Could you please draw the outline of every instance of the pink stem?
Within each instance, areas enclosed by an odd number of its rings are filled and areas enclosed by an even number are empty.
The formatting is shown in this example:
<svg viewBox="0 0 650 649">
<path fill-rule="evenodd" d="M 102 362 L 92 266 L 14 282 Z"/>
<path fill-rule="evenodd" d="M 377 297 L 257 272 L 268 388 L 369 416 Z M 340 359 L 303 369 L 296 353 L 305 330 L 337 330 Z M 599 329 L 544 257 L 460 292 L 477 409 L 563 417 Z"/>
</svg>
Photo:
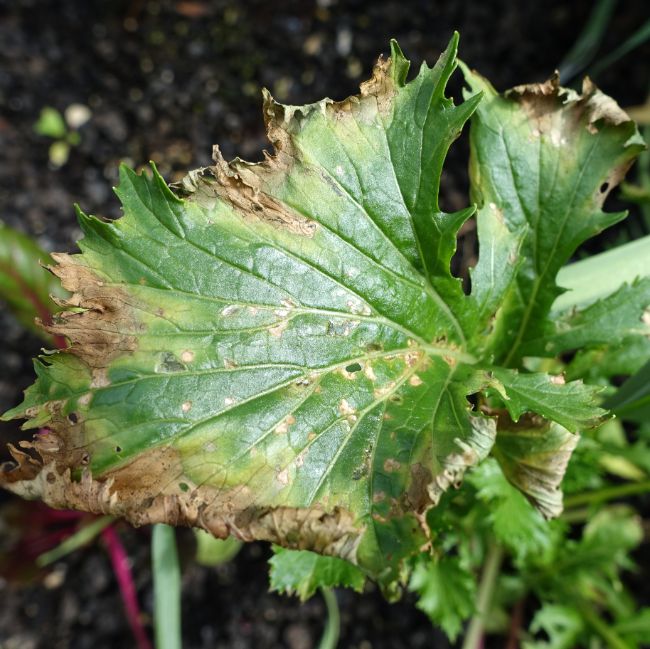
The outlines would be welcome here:
<svg viewBox="0 0 650 649">
<path fill-rule="evenodd" d="M 153 649 L 152 645 L 145 632 L 141 619 L 141 612 L 138 604 L 136 590 L 127 554 L 123 545 L 113 527 L 109 526 L 102 531 L 102 537 L 106 545 L 119 586 L 128 621 L 139 649 Z"/>
</svg>

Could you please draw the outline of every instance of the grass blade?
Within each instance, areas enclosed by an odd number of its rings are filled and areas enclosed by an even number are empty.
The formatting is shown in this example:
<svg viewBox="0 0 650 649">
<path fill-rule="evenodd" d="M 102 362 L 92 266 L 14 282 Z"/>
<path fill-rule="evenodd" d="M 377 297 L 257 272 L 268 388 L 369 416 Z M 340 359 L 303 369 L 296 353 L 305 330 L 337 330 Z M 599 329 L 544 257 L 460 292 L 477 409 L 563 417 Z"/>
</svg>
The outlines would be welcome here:
<svg viewBox="0 0 650 649">
<path fill-rule="evenodd" d="M 567 55 L 559 66 L 560 77 L 563 83 L 568 82 L 586 67 L 593 59 L 601 42 L 616 4 L 616 0 L 600 0 L 595 5 L 582 32 Z"/>
<path fill-rule="evenodd" d="M 114 521 L 114 517 L 110 516 L 105 516 L 96 519 L 85 525 L 54 548 L 40 555 L 36 560 L 36 564 L 40 567 L 44 567 L 51 564 L 65 556 L 84 546 L 92 540 Z"/>
<path fill-rule="evenodd" d="M 595 65 L 590 68 L 590 76 L 595 77 L 611 65 L 627 54 L 643 44 L 650 38 L 650 18 L 631 36 L 618 47 L 609 54 L 599 59 Z"/>
</svg>

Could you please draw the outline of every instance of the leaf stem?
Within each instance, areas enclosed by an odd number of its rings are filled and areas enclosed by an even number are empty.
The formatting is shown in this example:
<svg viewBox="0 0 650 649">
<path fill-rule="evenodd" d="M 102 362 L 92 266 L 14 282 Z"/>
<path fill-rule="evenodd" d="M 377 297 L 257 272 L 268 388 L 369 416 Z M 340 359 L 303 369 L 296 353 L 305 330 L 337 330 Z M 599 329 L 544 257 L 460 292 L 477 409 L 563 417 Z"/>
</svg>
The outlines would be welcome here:
<svg viewBox="0 0 650 649">
<path fill-rule="evenodd" d="M 581 606 L 580 610 L 583 617 L 587 622 L 603 639 L 610 649 L 632 649 L 630 645 L 621 638 L 611 627 L 601 620 L 597 614 L 588 606 Z"/>
<path fill-rule="evenodd" d="M 478 593 L 475 613 L 470 622 L 462 647 L 462 649 L 480 649 L 483 637 L 485 619 L 489 610 L 500 569 L 503 558 L 503 550 L 501 546 L 495 543 L 489 549 L 484 565 Z"/>
<path fill-rule="evenodd" d="M 125 549 L 118 535 L 113 526 L 108 526 L 102 532 L 102 537 L 107 549 L 118 585 L 129 624 L 136 641 L 137 649 L 152 649 L 152 645 L 147 636 L 142 621 L 142 617 L 137 597 L 137 592 L 133 577 L 129 560 Z"/>
<path fill-rule="evenodd" d="M 327 610 L 327 619 L 324 631 L 319 644 L 319 649 L 335 649 L 338 643 L 340 632 L 340 616 L 338 604 L 335 594 L 331 588 L 321 588 L 321 594 L 324 600 Z"/>
<path fill-rule="evenodd" d="M 645 481 L 630 483 L 609 487 L 565 497 L 564 502 L 565 509 L 586 505 L 594 504 L 617 499 L 629 496 L 642 494 L 650 492 L 650 479 Z"/>
</svg>

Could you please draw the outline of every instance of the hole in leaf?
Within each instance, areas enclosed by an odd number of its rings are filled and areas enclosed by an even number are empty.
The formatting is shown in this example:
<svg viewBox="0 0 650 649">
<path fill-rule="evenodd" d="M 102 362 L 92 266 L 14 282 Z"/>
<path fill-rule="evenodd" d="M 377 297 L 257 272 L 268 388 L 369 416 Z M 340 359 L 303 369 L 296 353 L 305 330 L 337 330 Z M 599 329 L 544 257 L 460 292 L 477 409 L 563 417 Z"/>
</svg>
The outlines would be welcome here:
<svg viewBox="0 0 650 649">
<path fill-rule="evenodd" d="M 381 351 L 382 349 L 382 345 L 377 343 L 369 343 L 366 348 L 369 351 Z"/>
<path fill-rule="evenodd" d="M 181 482 L 180 484 L 179 482 L 179 487 L 182 492 L 186 492 L 189 490 L 189 486 L 187 483 Z"/>
<path fill-rule="evenodd" d="M 115 447 L 115 452 L 117 453 L 121 453 L 122 451 L 122 447 L 118 445 L 118 446 Z"/>
<path fill-rule="evenodd" d="M 609 184 L 607 181 L 600 186 L 600 192 L 603 193 L 607 192 L 607 191 L 609 188 Z"/>
<path fill-rule="evenodd" d="M 345 367 L 346 371 L 352 373 L 360 371 L 362 368 L 360 364 L 355 362 Z"/>
<path fill-rule="evenodd" d="M 68 415 L 68 419 L 72 424 L 76 424 L 78 421 L 78 417 L 76 413 L 73 412 Z"/>
</svg>

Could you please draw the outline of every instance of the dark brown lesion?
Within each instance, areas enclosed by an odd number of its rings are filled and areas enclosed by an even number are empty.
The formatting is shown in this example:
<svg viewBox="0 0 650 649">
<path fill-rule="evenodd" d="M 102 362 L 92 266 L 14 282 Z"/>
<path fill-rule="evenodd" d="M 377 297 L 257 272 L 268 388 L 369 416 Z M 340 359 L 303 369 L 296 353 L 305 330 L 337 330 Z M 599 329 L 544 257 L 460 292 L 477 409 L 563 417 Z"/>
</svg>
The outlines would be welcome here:
<svg viewBox="0 0 650 649">
<path fill-rule="evenodd" d="M 92 369 L 105 368 L 117 357 L 127 353 L 131 353 L 137 349 L 137 337 L 131 333 L 137 329 L 137 321 L 126 291 L 112 284 L 108 286 L 88 267 L 78 262 L 76 256 L 54 253 L 53 257 L 58 264 L 50 269 L 61 281 L 63 287 L 73 294 L 59 303 L 67 309 L 55 315 L 52 324 L 44 325 L 45 330 L 52 334 L 65 337 L 70 344 L 67 350 L 80 358 Z"/>
</svg>

